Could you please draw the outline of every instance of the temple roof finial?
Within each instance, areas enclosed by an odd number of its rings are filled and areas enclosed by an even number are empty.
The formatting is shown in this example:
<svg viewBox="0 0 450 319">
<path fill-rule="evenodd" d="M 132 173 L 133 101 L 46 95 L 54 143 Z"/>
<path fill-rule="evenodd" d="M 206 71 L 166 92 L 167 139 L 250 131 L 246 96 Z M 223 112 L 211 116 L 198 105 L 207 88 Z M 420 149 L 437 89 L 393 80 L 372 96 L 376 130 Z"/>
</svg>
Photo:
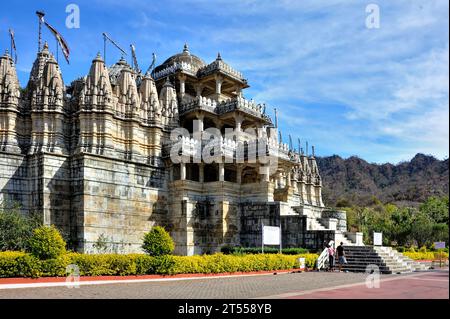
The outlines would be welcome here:
<svg viewBox="0 0 450 319">
<path fill-rule="evenodd" d="M 189 53 L 189 50 L 187 42 L 186 41 L 183 48 L 183 52 Z"/>
<path fill-rule="evenodd" d="M 92 61 L 94 62 L 96 61 L 103 62 L 102 56 L 101 56 L 100 52 L 98 52 L 94 60 Z"/>
<path fill-rule="evenodd" d="M 48 48 L 48 44 L 46 40 L 43 47 L 43 50 L 48 50 L 49 46 Z"/>
<path fill-rule="evenodd" d="M 216 59 L 217 60 L 222 60 L 220 52 L 219 51 Z"/>
</svg>

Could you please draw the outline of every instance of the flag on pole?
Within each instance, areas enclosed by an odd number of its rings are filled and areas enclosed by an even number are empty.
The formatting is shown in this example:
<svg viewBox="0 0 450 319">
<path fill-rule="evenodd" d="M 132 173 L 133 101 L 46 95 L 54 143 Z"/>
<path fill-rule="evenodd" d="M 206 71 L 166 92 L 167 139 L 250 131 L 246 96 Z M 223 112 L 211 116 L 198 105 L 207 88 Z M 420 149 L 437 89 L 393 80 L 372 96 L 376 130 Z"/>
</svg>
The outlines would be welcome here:
<svg viewBox="0 0 450 319">
<path fill-rule="evenodd" d="M 17 53 L 15 41 L 14 36 L 14 31 L 11 29 L 9 29 L 9 32 L 11 40 L 11 50 L 14 51 L 15 61 L 14 63 L 17 64 Z M 11 56 L 13 53 L 14 52 L 11 52 Z"/>
<path fill-rule="evenodd" d="M 151 74 L 151 73 L 153 70 L 155 66 L 156 62 L 156 54 L 154 53 L 152 53 L 152 62 L 150 66 L 148 68 L 146 72 L 146 75 Z"/>
<path fill-rule="evenodd" d="M 69 62 L 69 58 L 70 50 L 67 43 L 59 32 L 45 21 L 43 17 L 40 17 L 41 21 L 45 22 L 44 23 L 47 27 L 50 30 L 57 40 L 60 46 L 64 56 L 68 64 L 70 64 Z"/>
</svg>

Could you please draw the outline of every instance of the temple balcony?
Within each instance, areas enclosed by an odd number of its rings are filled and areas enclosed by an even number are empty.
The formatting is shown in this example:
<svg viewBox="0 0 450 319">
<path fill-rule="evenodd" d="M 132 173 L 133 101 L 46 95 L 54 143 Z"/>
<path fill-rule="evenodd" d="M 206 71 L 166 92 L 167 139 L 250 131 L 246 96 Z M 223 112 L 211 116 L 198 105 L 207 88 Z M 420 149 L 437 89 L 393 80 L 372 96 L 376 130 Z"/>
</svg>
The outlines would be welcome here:
<svg viewBox="0 0 450 319">
<path fill-rule="evenodd" d="M 205 77 L 210 75 L 212 74 L 221 73 L 245 84 L 247 83 L 247 82 L 246 78 L 245 80 L 242 73 L 236 70 L 220 59 L 217 59 L 211 63 L 203 68 L 199 69 L 197 74 L 199 78 Z"/>
<path fill-rule="evenodd" d="M 247 100 L 239 96 L 218 103 L 216 100 L 201 96 L 198 96 L 190 100 L 186 100 L 180 103 L 179 110 L 180 117 L 192 112 L 201 110 L 221 116 L 230 113 L 239 111 L 253 118 L 261 120 L 261 119 L 266 123 L 272 123 L 271 119 L 265 112 L 264 106 L 260 104 L 256 104 L 255 102 Z"/>
<path fill-rule="evenodd" d="M 169 141 L 163 145 L 163 158 L 170 158 L 172 150 L 178 150 L 177 155 L 186 157 L 185 161 L 195 160 L 200 161 L 203 157 L 204 148 L 207 147 L 211 150 L 211 160 L 219 161 L 224 160 L 233 162 L 254 160 L 258 161 L 258 158 L 262 156 L 269 156 L 274 157 L 283 162 L 295 165 L 299 163 L 296 159 L 298 159 L 300 155 L 290 150 L 286 143 L 279 143 L 273 139 L 263 137 L 247 141 L 236 141 L 222 137 L 219 139 L 203 140 L 201 141 L 192 137 L 181 137 L 176 141 Z M 308 173 L 307 183 L 320 184 L 320 176 L 312 176 Z"/>
<path fill-rule="evenodd" d="M 179 110 L 179 115 L 181 116 L 194 111 L 203 110 L 210 113 L 215 113 L 217 105 L 217 101 L 201 96 L 197 96 L 191 100 L 187 100 L 180 103 Z"/>
<path fill-rule="evenodd" d="M 163 69 L 153 73 L 152 76 L 155 81 L 166 77 L 170 75 L 172 75 L 180 71 L 184 73 L 188 74 L 195 77 L 197 72 L 195 66 L 189 63 L 185 62 L 181 61 L 183 62 L 175 62 L 171 65 L 170 65 Z"/>
<path fill-rule="evenodd" d="M 172 151 L 175 146 L 178 151 L 178 155 L 183 156 L 194 159 L 200 159 L 205 146 L 215 151 L 217 150 L 219 152 L 210 156 L 213 158 L 222 158 L 230 160 L 234 160 L 236 155 L 237 144 L 235 141 L 223 138 L 219 139 L 209 140 L 202 140 L 200 144 L 199 140 L 189 137 L 182 137 L 177 141 L 171 141 L 167 143 L 163 146 L 163 157 L 170 157 Z"/>
</svg>

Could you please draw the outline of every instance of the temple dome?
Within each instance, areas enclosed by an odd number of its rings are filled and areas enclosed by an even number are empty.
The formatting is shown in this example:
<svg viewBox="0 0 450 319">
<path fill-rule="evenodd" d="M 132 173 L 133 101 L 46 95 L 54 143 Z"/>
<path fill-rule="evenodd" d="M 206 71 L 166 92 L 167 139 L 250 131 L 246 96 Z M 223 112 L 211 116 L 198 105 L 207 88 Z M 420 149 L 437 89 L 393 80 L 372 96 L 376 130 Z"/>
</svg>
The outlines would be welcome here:
<svg viewBox="0 0 450 319">
<path fill-rule="evenodd" d="M 127 63 L 123 57 L 121 57 L 121 59 L 116 63 L 108 68 L 108 72 L 110 77 L 111 84 L 116 85 L 122 71 L 126 69 L 127 70 L 132 71 L 131 66 Z"/>
<path fill-rule="evenodd" d="M 156 72 L 176 63 L 179 63 L 184 62 L 192 65 L 194 70 L 196 71 L 201 68 L 207 65 L 205 63 L 202 59 L 195 55 L 191 54 L 188 48 L 187 44 L 185 44 L 184 47 L 183 52 L 174 55 L 170 57 L 157 67 L 155 69 Z"/>
</svg>

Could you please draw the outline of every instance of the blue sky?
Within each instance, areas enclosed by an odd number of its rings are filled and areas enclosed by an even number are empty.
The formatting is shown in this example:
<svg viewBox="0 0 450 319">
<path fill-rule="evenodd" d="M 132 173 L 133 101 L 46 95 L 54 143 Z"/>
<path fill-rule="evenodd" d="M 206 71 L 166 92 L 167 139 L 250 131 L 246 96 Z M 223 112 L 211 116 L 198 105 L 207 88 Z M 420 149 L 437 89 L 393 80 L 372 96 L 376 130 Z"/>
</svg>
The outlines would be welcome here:
<svg viewBox="0 0 450 319">
<path fill-rule="evenodd" d="M 419 152 L 433 155 L 441 159 L 448 157 L 449 143 L 449 19 L 448 0 L 345 1 L 325 0 L 298 1 L 230 0 L 155 1 L 117 0 L 56 1 L 8 1 L 3 3 L 0 15 L 0 51 L 9 48 L 8 27 L 15 29 L 19 60 L 17 67 L 21 85 L 25 87 L 37 47 L 37 8 L 46 11 L 46 20 L 62 33 L 71 48 L 71 64 L 67 66 L 60 53 L 60 63 L 66 84 L 88 72 L 92 60 L 99 51 L 103 51 L 102 32 L 106 32 L 125 48 L 131 43 L 135 44 L 141 69 L 146 69 L 151 62 L 151 52 L 156 52 L 159 63 L 182 50 L 184 42 L 189 43 L 190 51 L 208 62 L 213 61 L 220 50 L 223 59 L 244 74 L 251 86 L 243 95 L 258 102 L 266 102 L 271 113 L 274 106 L 279 110 L 279 123 L 286 141 L 288 134 L 316 146 L 316 153 L 321 156 L 336 154 L 345 157 L 356 155 L 372 162 L 382 163 L 408 160 Z M 66 29 L 66 6 L 72 2 L 80 7 L 80 29 Z M 367 15 L 365 8 L 371 3 L 379 4 L 380 11 L 380 29 L 367 29 L 365 23 Z M 121 55 L 109 45 L 107 52 L 107 64 L 113 64 Z M 55 50 L 55 39 L 44 29 L 44 38 L 48 40 L 51 50 Z"/>
</svg>

